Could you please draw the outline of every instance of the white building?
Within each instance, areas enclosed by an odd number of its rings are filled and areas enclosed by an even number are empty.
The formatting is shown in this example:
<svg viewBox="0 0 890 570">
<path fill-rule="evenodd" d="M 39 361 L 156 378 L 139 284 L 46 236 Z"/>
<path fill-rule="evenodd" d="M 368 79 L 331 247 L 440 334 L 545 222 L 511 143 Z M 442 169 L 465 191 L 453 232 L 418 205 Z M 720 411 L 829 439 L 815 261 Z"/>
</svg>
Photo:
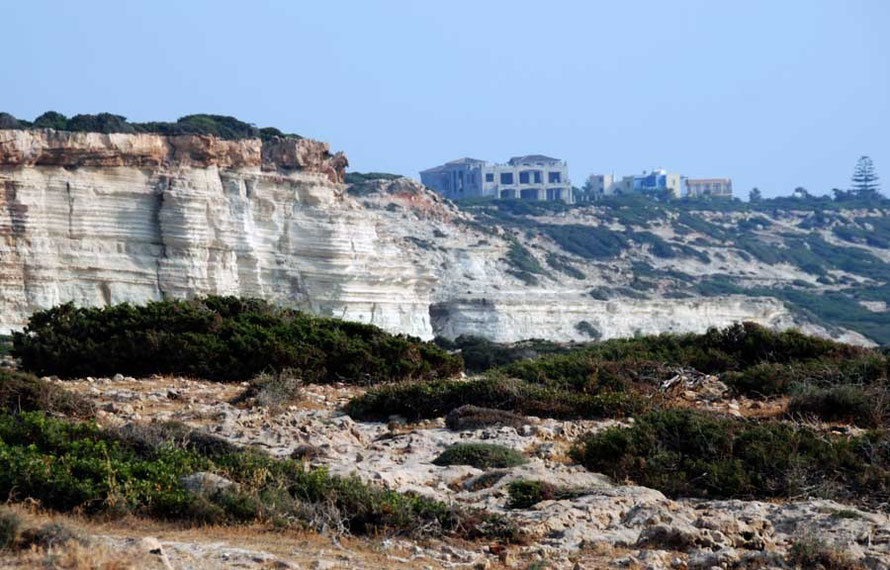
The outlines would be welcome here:
<svg viewBox="0 0 890 570">
<path fill-rule="evenodd" d="M 730 178 L 711 178 L 709 179 L 686 179 L 686 185 L 687 189 L 686 196 L 689 198 L 713 197 L 718 198 L 732 198 L 732 182 Z"/>
<path fill-rule="evenodd" d="M 420 173 L 422 183 L 448 198 L 457 200 L 466 198 L 489 197 L 504 199 L 545 200 L 557 200 L 569 203 L 573 202 L 572 189 L 566 162 L 561 160 L 541 155 L 528 155 L 511 158 L 506 164 L 497 164 L 471 158 L 458 159 L 436 167 L 425 170 Z"/>
</svg>

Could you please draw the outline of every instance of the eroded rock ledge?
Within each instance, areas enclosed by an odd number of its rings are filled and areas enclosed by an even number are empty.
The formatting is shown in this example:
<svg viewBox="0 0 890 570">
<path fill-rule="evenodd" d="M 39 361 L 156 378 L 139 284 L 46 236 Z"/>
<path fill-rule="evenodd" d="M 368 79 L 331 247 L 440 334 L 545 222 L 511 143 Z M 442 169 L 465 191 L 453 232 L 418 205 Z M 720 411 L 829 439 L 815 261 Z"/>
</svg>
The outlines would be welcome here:
<svg viewBox="0 0 890 570">
<path fill-rule="evenodd" d="M 213 166 L 230 169 L 258 167 L 264 170 L 302 171 L 323 173 L 333 182 L 342 182 L 348 161 L 342 152 L 332 154 L 327 143 L 306 139 L 276 137 L 266 142 L 258 139 L 226 140 L 206 135 L 112 134 L 56 131 L 51 129 L 36 130 L 0 130 L 0 167 L 58 166 L 67 168 L 90 167 L 123 167 L 154 168 L 164 166 L 183 166 L 201 168 Z"/>
</svg>

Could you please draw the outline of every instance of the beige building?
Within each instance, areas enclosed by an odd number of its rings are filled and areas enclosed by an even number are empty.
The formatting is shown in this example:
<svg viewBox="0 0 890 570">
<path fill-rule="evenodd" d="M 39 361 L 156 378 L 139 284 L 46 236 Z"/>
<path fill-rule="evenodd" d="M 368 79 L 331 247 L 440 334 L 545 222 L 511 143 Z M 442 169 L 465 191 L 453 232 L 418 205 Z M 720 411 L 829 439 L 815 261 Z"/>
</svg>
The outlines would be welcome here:
<svg viewBox="0 0 890 570">
<path fill-rule="evenodd" d="M 718 198 L 732 198 L 732 182 L 730 178 L 713 178 L 711 179 L 687 179 L 686 184 L 687 190 L 685 195 L 689 198 L 713 197 Z"/>
</svg>

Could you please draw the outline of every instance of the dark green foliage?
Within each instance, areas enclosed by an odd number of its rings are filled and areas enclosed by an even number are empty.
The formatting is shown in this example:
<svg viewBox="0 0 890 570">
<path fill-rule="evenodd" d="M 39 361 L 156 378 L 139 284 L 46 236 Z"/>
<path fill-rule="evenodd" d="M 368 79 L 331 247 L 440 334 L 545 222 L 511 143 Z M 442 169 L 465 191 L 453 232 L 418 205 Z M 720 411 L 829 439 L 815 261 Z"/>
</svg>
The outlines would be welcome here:
<svg viewBox="0 0 890 570">
<path fill-rule="evenodd" d="M 689 410 L 654 411 L 639 417 L 631 428 L 613 428 L 584 438 L 574 451 L 575 458 L 591 470 L 604 473 L 620 481 L 630 479 L 639 484 L 657 489 L 672 497 L 755 498 L 798 496 L 802 493 L 844 499 L 885 501 L 890 490 L 890 440 L 885 432 L 876 432 L 858 437 L 841 438 L 827 435 L 805 428 L 778 422 L 761 423 L 727 418 Z"/>
<path fill-rule="evenodd" d="M 861 427 L 872 428 L 884 425 L 888 415 L 887 388 L 883 386 L 866 387 L 846 384 L 824 388 L 809 387 L 794 395 L 788 405 L 788 414 L 793 418 L 807 418 L 814 417 L 824 421 L 837 421 L 854 424 Z"/>
<path fill-rule="evenodd" d="M 511 268 L 510 272 L 524 281 L 528 284 L 533 285 L 537 284 L 537 279 L 534 275 L 545 275 L 546 271 L 528 249 L 515 240 L 512 240 L 506 257 L 507 262 Z"/>
<path fill-rule="evenodd" d="M 18 515 L 11 511 L 5 509 L 0 511 L 0 550 L 10 549 L 15 546 L 18 541 L 22 528 L 22 519 Z"/>
<path fill-rule="evenodd" d="M 96 115 L 78 114 L 67 120 L 63 130 L 77 132 L 95 132 L 108 134 L 113 133 L 118 133 L 133 134 L 139 132 L 135 126 L 128 123 L 125 117 L 108 113 L 100 113 Z"/>
<path fill-rule="evenodd" d="M 0 410 L 13 413 L 23 411 L 42 411 L 54 414 L 60 414 L 73 417 L 86 417 L 93 414 L 93 406 L 87 399 L 75 393 L 69 391 L 54 383 L 38 378 L 34 375 L 6 370 L 0 370 Z"/>
<path fill-rule="evenodd" d="M 557 387 L 544 386 L 496 375 L 477 380 L 417 382 L 381 386 L 351 400 L 344 410 L 355 419 L 370 421 L 384 421 L 392 415 L 402 416 L 411 421 L 445 416 L 452 410 L 468 404 L 508 411 L 521 415 L 563 419 L 621 417 L 634 414 L 646 408 L 648 401 L 635 393 L 602 390 L 595 394 L 590 394 Z"/>
<path fill-rule="evenodd" d="M 313 316 L 295 310 L 278 308 L 259 300 L 228 297 L 208 297 L 193 300 L 151 302 L 144 306 L 123 304 L 102 308 L 80 308 L 67 304 L 32 315 L 26 331 L 14 335 L 14 354 L 20 358 L 24 367 L 41 375 L 55 374 L 64 377 L 112 375 L 119 372 L 139 377 L 159 373 L 179 374 L 214 380 L 246 380 L 263 371 L 291 369 L 298 370 L 304 380 L 363 383 L 431 377 L 447 377 L 461 372 L 460 358 L 448 354 L 434 345 L 411 337 L 391 335 L 374 326 Z"/>
<path fill-rule="evenodd" d="M 510 483 L 508 487 L 509 498 L 507 506 L 512 509 L 527 509 L 542 501 L 549 500 L 563 500 L 576 498 L 588 493 L 582 490 L 561 488 L 544 481 L 519 479 Z"/>
<path fill-rule="evenodd" d="M 725 275 L 716 274 L 702 279 L 695 285 L 695 290 L 699 295 L 708 296 L 721 296 L 739 294 L 745 294 L 746 290 L 736 284 L 736 280 L 729 276 Z"/>
<path fill-rule="evenodd" d="M 527 462 L 524 456 L 518 451 L 498 445 L 475 443 L 458 443 L 448 448 L 432 461 L 436 466 L 467 465 L 480 469 L 505 468 L 521 465 Z"/>
<path fill-rule="evenodd" d="M 545 259 L 548 266 L 575 279 L 582 280 L 586 278 L 585 274 L 575 267 L 566 257 L 555 254 L 552 252 L 548 252 Z"/>
<path fill-rule="evenodd" d="M 574 345 L 534 339 L 513 343 L 495 343 L 484 338 L 470 335 L 462 335 L 453 341 L 449 341 L 440 337 L 435 342 L 440 346 L 448 350 L 459 349 L 467 372 L 481 372 L 519 360 L 533 359 L 545 354 L 551 354 L 565 352 L 572 350 Z"/>
<path fill-rule="evenodd" d="M 4 112 L 0 112 L 0 129 L 17 129 L 22 127 L 21 123 L 12 115 Z"/>
<path fill-rule="evenodd" d="M 10 114 L 0 114 L 0 118 L 5 115 L 11 119 L 6 121 L 9 126 L 0 128 L 51 128 L 56 130 L 75 132 L 122 133 L 126 134 L 143 133 L 152 133 L 169 136 L 186 135 L 209 135 L 229 140 L 256 138 L 267 140 L 275 138 L 300 138 L 300 135 L 283 133 L 278 129 L 270 127 L 261 129 L 230 116 L 203 114 L 188 115 L 180 118 L 174 123 L 164 122 L 131 123 L 123 116 L 108 113 L 90 114 L 78 114 L 69 119 L 57 112 L 49 111 L 39 116 L 33 124 L 15 120 Z"/>
<path fill-rule="evenodd" d="M 370 181 L 377 180 L 393 180 L 403 178 L 403 176 L 396 174 L 377 172 L 370 172 L 366 173 L 356 172 L 350 172 L 345 175 L 345 184 L 359 184 Z"/>
<path fill-rule="evenodd" d="M 49 128 L 57 130 L 66 130 L 68 119 L 66 116 L 54 111 L 49 111 L 35 118 L 33 125 L 34 128 Z"/>
<path fill-rule="evenodd" d="M 808 569 L 835 570 L 865 570 L 866 566 L 853 561 L 849 553 L 837 546 L 832 546 L 818 539 L 810 537 L 805 537 L 794 542 L 787 556 L 787 562 L 794 568 L 803 570 Z"/>
<path fill-rule="evenodd" d="M 333 477 L 324 470 L 307 470 L 299 461 L 276 459 L 253 451 L 211 448 L 208 453 L 198 445 L 184 444 L 175 436 L 170 438 L 128 437 L 103 430 L 91 423 L 71 423 L 28 411 L 17 415 L 0 415 L 0 494 L 16 499 L 32 498 L 51 509 L 66 511 L 78 509 L 88 514 L 126 512 L 165 519 L 215 523 L 266 521 L 278 524 L 344 529 L 357 534 L 443 534 L 468 538 L 485 537 L 510 540 L 518 538 L 518 532 L 504 521 L 481 511 L 468 511 L 436 502 L 367 485 L 356 478 Z M 196 472 L 216 473 L 238 484 L 238 490 L 200 496 L 185 491 L 181 478 Z"/>
<path fill-rule="evenodd" d="M 593 340 L 598 340 L 602 335 L 599 330 L 587 321 L 579 321 L 575 326 L 576 330 L 586 335 Z"/>
<path fill-rule="evenodd" d="M 506 426 L 513 427 L 518 430 L 530 422 L 524 416 L 508 411 L 481 407 L 473 405 L 464 405 L 450 411 L 445 418 L 446 426 L 450 429 L 456 431 L 472 430 L 494 426 Z"/>
<path fill-rule="evenodd" d="M 616 257 L 628 246 L 628 240 L 625 235 L 601 226 L 567 225 L 543 225 L 540 230 L 553 240 L 567 252 L 589 259 L 608 259 Z"/>
<path fill-rule="evenodd" d="M 286 369 L 272 373 L 262 373 L 252 379 L 247 388 L 232 401 L 233 404 L 245 404 L 249 406 L 256 406 L 273 408 L 279 410 L 284 406 L 297 402 L 301 399 L 303 383 L 298 370 Z"/>
<path fill-rule="evenodd" d="M 693 368 L 702 372 L 718 375 L 738 392 L 753 396 L 787 394 L 793 387 L 808 384 L 825 387 L 841 384 L 873 384 L 886 380 L 890 374 L 890 361 L 877 351 L 843 344 L 803 334 L 793 330 L 777 332 L 752 323 L 738 323 L 723 329 L 711 329 L 704 334 L 666 334 L 625 339 L 617 339 L 577 346 L 562 353 L 546 355 L 534 360 L 517 361 L 501 367 L 505 374 L 532 383 L 590 393 L 597 390 L 626 392 L 645 390 L 672 376 L 677 367 Z"/>
</svg>

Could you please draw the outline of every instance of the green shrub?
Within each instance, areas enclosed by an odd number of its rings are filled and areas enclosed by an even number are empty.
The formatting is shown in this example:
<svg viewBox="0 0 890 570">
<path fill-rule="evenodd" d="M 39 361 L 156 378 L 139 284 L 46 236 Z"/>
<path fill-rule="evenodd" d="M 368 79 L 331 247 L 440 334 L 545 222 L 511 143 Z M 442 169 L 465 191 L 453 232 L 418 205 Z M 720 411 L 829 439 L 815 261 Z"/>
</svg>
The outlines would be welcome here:
<svg viewBox="0 0 890 570">
<path fill-rule="evenodd" d="M 11 549 L 17 544 L 22 528 L 22 519 L 12 511 L 4 509 L 0 513 L 0 550 Z"/>
<path fill-rule="evenodd" d="M 386 173 L 376 172 L 360 173 L 362 172 L 350 172 L 345 175 L 344 183 L 349 184 L 360 184 L 366 182 L 377 180 L 393 180 L 403 178 L 402 175 Z"/>
<path fill-rule="evenodd" d="M 536 480 L 523 480 L 519 479 L 510 483 L 508 487 L 509 500 L 507 506 L 512 509 L 525 509 L 530 508 L 536 504 L 546 500 L 559 500 L 572 499 L 588 493 L 578 489 L 567 489 L 558 487 L 548 482 Z"/>
<path fill-rule="evenodd" d="M 0 369 L 0 409 L 7 412 L 32 411 L 42 411 L 76 417 L 88 417 L 94 412 L 93 407 L 89 400 L 58 385 L 29 374 Z"/>
<path fill-rule="evenodd" d="M 467 372 L 482 372 L 520 360 L 534 359 L 542 355 L 567 352 L 574 349 L 573 345 L 566 345 L 550 341 L 535 339 L 512 343 L 495 343 L 485 338 L 471 335 L 462 335 L 451 341 L 438 337 L 435 342 L 440 346 L 448 350 L 459 350 Z"/>
<path fill-rule="evenodd" d="M 19 546 L 24 548 L 33 547 L 48 549 L 56 547 L 72 542 L 77 542 L 86 543 L 86 539 L 70 527 L 61 523 L 47 523 L 39 527 L 26 529 L 21 533 Z"/>
<path fill-rule="evenodd" d="M 93 513 L 131 513 L 165 519 L 216 523 L 266 521 L 284 525 L 342 529 L 359 534 L 444 534 L 469 538 L 488 537 L 500 540 L 517 540 L 518 532 L 504 520 L 484 512 L 466 510 L 415 496 L 402 494 L 363 483 L 357 478 L 332 477 L 324 469 L 310 470 L 297 461 L 273 458 L 253 450 L 225 448 L 200 439 L 183 442 L 175 437 L 165 440 L 156 433 L 123 434 L 104 430 L 93 423 L 53 419 L 39 412 L 24 412 L 16 415 L 0 414 L 0 495 L 19 500 L 31 498 L 54 510 Z M 197 472 L 215 473 L 237 484 L 237 490 L 200 496 L 186 491 L 182 479 Z M 158 428 L 163 433 L 176 433 L 177 428 Z"/>
<path fill-rule="evenodd" d="M 787 555 L 787 562 L 795 568 L 806 569 L 839 570 L 863 570 L 867 567 L 854 561 L 848 552 L 836 546 L 830 545 L 821 540 L 814 538 L 803 538 L 795 541 Z"/>
<path fill-rule="evenodd" d="M 802 493 L 842 499 L 879 500 L 890 491 L 890 439 L 885 432 L 874 432 L 858 437 L 840 438 L 822 434 L 806 428 L 778 422 L 757 422 L 733 419 L 687 410 L 654 411 L 639 417 L 632 428 L 614 428 L 583 438 L 573 452 L 574 457 L 589 469 L 604 473 L 618 480 L 632 479 L 638 484 L 657 489 L 672 497 L 759 498 L 797 496 Z"/>
<path fill-rule="evenodd" d="M 520 452 L 500 445 L 475 443 L 458 443 L 448 448 L 433 460 L 433 464 L 438 466 L 467 465 L 480 469 L 505 468 L 521 465 L 528 462 Z"/>
<path fill-rule="evenodd" d="M 568 258 L 555 254 L 552 252 L 547 252 L 545 260 L 548 266 L 568 276 L 578 280 L 584 280 L 586 275 L 571 263 Z"/>
<path fill-rule="evenodd" d="M 827 388 L 808 388 L 794 395 L 789 402 L 787 412 L 793 418 L 815 417 L 824 421 L 841 421 L 851 423 L 861 427 L 878 427 L 883 425 L 886 413 L 886 387 L 867 389 L 861 386 L 849 385 L 840 385 Z"/>
<path fill-rule="evenodd" d="M 583 258 L 597 260 L 614 258 L 618 256 L 630 245 L 627 237 L 623 234 L 601 226 L 569 225 L 541 225 L 540 230 L 552 239 L 564 250 Z"/>
<path fill-rule="evenodd" d="M 344 409 L 354 419 L 368 421 L 384 421 L 392 415 L 402 416 L 411 421 L 445 416 L 452 410 L 468 404 L 509 411 L 521 415 L 564 419 L 618 417 L 624 417 L 642 411 L 648 404 L 647 400 L 632 393 L 603 392 L 598 394 L 589 394 L 534 384 L 497 375 L 469 381 L 451 381 L 445 380 L 404 383 L 377 387 L 351 400 Z"/>
<path fill-rule="evenodd" d="M 518 430 L 528 423 L 527 418 L 509 411 L 481 407 L 473 405 L 464 405 L 450 411 L 445 418 L 446 426 L 450 429 L 456 431 L 473 430 L 493 426 L 510 426 Z"/>
<path fill-rule="evenodd" d="M 276 411 L 281 411 L 283 407 L 301 400 L 303 383 L 298 370 L 287 369 L 271 373 L 267 372 L 261 373 L 252 379 L 247 388 L 232 401 L 233 404 L 245 404 L 249 406 L 257 406 L 271 408 Z"/>
<path fill-rule="evenodd" d="M 536 274 L 545 275 L 546 271 L 528 249 L 522 245 L 517 241 L 512 241 L 509 248 L 506 258 L 508 264 L 519 273 Z"/>
<path fill-rule="evenodd" d="M 168 136 L 191 135 L 208 135 L 229 140 L 258 138 L 267 140 L 278 137 L 283 138 L 302 138 L 298 135 L 284 133 L 273 127 L 259 128 L 230 116 L 206 114 L 198 114 L 183 116 L 175 122 L 161 122 L 131 123 L 123 116 L 108 113 L 90 114 L 79 114 L 69 118 L 57 112 L 50 111 L 41 115 L 32 123 L 17 120 L 9 114 L 0 114 L 11 119 L 0 124 L 0 128 L 50 128 L 62 131 L 79 132 L 118 133 L 152 133 Z"/>
<path fill-rule="evenodd" d="M 588 392 L 607 389 L 615 391 L 644 390 L 672 376 L 678 367 L 687 367 L 711 374 L 717 374 L 737 391 L 750 395 L 771 395 L 788 393 L 795 385 L 808 383 L 825 386 L 844 383 L 875 383 L 886 379 L 890 370 L 890 361 L 878 351 L 843 344 L 803 334 L 793 330 L 777 332 L 752 323 L 738 323 L 722 329 L 712 328 L 704 334 L 666 334 L 588 343 L 560 353 L 545 355 L 537 359 L 509 363 L 501 368 L 504 373 L 530 382 Z"/>
<path fill-rule="evenodd" d="M 295 310 L 278 308 L 259 300 L 212 296 L 188 301 L 160 301 L 141 306 L 123 304 L 102 308 L 78 308 L 67 304 L 33 314 L 24 332 L 15 333 L 13 353 L 21 360 L 23 367 L 39 374 L 67 377 L 112 375 L 118 373 L 142 376 L 158 373 L 178 374 L 223 381 L 246 380 L 264 371 L 297 370 L 306 381 L 368 383 L 381 381 L 453 376 L 461 371 L 461 359 L 417 338 L 388 334 L 376 326 L 312 316 Z"/>
</svg>

